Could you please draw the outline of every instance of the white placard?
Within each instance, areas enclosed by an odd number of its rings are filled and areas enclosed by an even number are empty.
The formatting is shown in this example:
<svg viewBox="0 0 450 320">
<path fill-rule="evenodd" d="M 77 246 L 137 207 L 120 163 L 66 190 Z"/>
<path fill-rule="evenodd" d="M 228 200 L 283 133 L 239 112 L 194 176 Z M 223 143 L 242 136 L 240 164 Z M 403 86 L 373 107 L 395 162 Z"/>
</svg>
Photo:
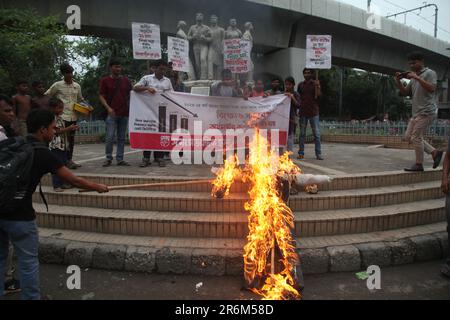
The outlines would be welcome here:
<svg viewBox="0 0 450 320">
<path fill-rule="evenodd" d="M 160 27 L 159 25 L 144 23 L 138 23 L 132 22 L 132 29 L 133 53 L 134 59 L 149 60 L 154 60 L 161 59 L 161 48 Z"/>
<path fill-rule="evenodd" d="M 306 67 L 313 69 L 331 69 L 332 65 L 332 35 L 307 35 L 306 54 Z"/>
<path fill-rule="evenodd" d="M 184 39 L 172 37 L 168 36 L 168 62 L 173 62 L 173 70 L 177 71 L 186 72 L 190 72 L 189 65 L 189 41 Z"/>
<path fill-rule="evenodd" d="M 239 39 L 225 39 L 224 42 L 224 68 L 232 71 L 230 72 L 239 74 L 246 73 L 252 71 L 251 57 L 252 45 L 250 41 Z"/>
<path fill-rule="evenodd" d="M 201 95 L 205 96 L 209 96 L 210 94 L 210 87 L 192 87 L 191 90 L 191 94 Z"/>
</svg>

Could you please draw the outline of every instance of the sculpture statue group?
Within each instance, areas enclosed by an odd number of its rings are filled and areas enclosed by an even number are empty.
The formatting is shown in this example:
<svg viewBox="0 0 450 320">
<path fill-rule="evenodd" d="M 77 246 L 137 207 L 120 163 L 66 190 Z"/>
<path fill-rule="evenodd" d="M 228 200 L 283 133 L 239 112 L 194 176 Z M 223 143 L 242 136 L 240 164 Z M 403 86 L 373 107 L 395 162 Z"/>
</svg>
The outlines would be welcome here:
<svg viewBox="0 0 450 320">
<path fill-rule="evenodd" d="M 242 39 L 248 41 L 253 45 L 253 38 L 252 36 L 253 26 L 251 22 L 244 23 L 245 33 L 238 29 L 236 19 L 230 19 L 229 26 L 226 30 L 218 25 L 218 18 L 215 14 L 210 17 L 210 26 L 203 24 L 204 16 L 201 12 L 196 14 L 196 24 L 191 26 L 187 34 L 183 31 L 187 26 L 186 21 L 179 21 L 177 28 L 177 37 L 188 40 L 192 43 L 193 53 L 193 61 L 190 62 L 191 69 L 188 75 L 190 80 L 215 80 L 220 79 L 223 68 L 224 60 L 223 56 L 224 48 L 223 43 L 224 39 Z"/>
</svg>

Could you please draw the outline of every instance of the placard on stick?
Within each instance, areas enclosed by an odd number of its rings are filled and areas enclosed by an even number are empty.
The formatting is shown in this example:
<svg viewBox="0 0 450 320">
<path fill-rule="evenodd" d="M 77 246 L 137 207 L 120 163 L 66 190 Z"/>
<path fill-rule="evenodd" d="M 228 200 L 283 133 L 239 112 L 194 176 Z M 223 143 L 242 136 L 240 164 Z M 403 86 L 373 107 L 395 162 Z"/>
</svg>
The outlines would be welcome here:
<svg viewBox="0 0 450 320">
<path fill-rule="evenodd" d="M 185 72 L 189 72 L 189 41 L 184 39 L 172 37 L 168 36 L 168 61 L 173 63 L 173 70 L 178 71 Z"/>
<path fill-rule="evenodd" d="M 134 59 L 149 60 L 154 60 L 161 59 L 161 49 L 160 26 L 158 25 L 146 23 L 140 23 L 132 22 L 132 29 L 133 53 Z"/>
<path fill-rule="evenodd" d="M 225 39 L 224 42 L 224 68 L 229 69 L 232 73 L 239 74 L 247 73 L 252 71 L 251 58 L 252 45 L 250 41 L 243 40 L 239 39 Z"/>
<path fill-rule="evenodd" d="M 331 69 L 332 65 L 332 35 L 307 35 L 306 46 L 306 67 L 313 69 Z"/>
</svg>

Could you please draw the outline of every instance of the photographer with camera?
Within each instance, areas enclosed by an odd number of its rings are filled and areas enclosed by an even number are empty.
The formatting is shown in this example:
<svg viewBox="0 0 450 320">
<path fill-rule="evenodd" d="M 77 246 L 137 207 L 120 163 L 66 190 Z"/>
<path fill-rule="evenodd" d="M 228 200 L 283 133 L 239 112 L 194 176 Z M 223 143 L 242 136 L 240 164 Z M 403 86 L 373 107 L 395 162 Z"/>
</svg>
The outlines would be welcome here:
<svg viewBox="0 0 450 320">
<path fill-rule="evenodd" d="M 415 150 L 416 162 L 411 168 L 405 168 L 405 171 L 412 172 L 420 172 L 424 171 L 423 163 L 424 159 L 424 150 L 427 154 L 431 154 L 433 159 L 433 169 L 438 168 L 443 156 L 443 152 L 436 149 L 423 139 L 428 128 L 436 118 L 437 114 L 436 92 L 437 90 L 437 76 L 436 72 L 426 67 L 423 54 L 419 53 L 413 53 L 408 56 L 408 61 L 411 71 L 402 73 L 398 72 L 395 75 L 396 83 L 402 96 L 410 96 L 412 99 L 412 115 L 404 138 L 409 142 L 413 144 Z M 405 87 L 400 80 L 405 78 L 410 80 L 409 84 Z"/>
</svg>

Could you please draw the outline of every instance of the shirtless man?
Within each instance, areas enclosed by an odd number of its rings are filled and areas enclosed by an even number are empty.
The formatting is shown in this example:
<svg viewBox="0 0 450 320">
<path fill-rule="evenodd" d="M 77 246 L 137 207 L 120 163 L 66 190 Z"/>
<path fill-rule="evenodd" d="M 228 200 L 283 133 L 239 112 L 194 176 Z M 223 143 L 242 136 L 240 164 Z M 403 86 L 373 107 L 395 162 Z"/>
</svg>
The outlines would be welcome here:
<svg viewBox="0 0 450 320">
<path fill-rule="evenodd" d="M 44 109 L 49 110 L 49 103 L 50 97 L 45 95 L 46 89 L 42 81 L 36 81 L 32 83 L 32 87 L 36 95 L 35 96 L 32 100 L 32 108 L 35 109 Z"/>
<path fill-rule="evenodd" d="M 15 124 L 16 129 L 18 133 L 22 136 L 26 136 L 28 134 L 26 122 L 27 117 L 30 112 L 31 108 L 31 97 L 29 94 L 29 87 L 28 82 L 24 80 L 17 81 L 17 94 L 12 97 L 13 105 L 13 109 L 17 120 Z"/>
</svg>

